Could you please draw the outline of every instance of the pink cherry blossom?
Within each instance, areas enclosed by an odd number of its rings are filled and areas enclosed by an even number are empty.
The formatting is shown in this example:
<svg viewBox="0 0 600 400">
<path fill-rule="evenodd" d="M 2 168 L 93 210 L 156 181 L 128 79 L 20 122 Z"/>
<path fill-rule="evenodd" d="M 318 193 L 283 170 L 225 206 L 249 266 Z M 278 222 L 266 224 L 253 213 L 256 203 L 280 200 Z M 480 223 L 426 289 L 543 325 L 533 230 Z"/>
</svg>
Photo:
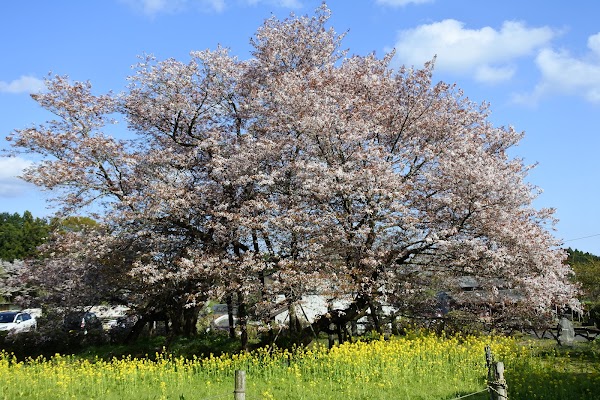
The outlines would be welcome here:
<svg viewBox="0 0 600 400">
<path fill-rule="evenodd" d="M 259 294 L 254 312 L 266 316 L 280 294 L 290 303 L 315 290 L 330 299 L 347 298 L 354 300 L 341 316 L 350 322 L 375 305 L 389 304 L 404 312 L 418 313 L 425 304 L 435 304 L 434 292 L 455 291 L 462 276 L 473 277 L 486 294 L 485 307 L 493 308 L 497 322 L 546 316 L 556 307 L 577 307 L 576 294 L 560 243 L 552 236 L 553 210 L 537 210 L 531 205 L 539 190 L 525 181 L 530 167 L 507 153 L 524 135 L 511 127 L 495 127 L 488 121 L 489 105 L 472 103 L 457 86 L 432 81 L 433 60 L 421 69 L 390 66 L 392 55 L 348 56 L 341 46 L 343 37 L 327 26 L 330 11 L 323 4 L 314 16 L 268 19 L 252 40 L 254 48 L 250 59 L 241 61 L 222 48 L 191 53 L 189 62 L 145 56 L 134 69 L 126 93 L 93 95 L 91 85 L 59 76 L 46 80 L 48 91 L 33 98 L 57 116 L 57 120 L 14 132 L 10 137 L 16 150 L 42 155 L 44 161 L 31 167 L 23 178 L 42 187 L 58 190 L 58 203 L 66 214 L 95 204 L 104 229 L 89 235 L 64 236 L 54 242 L 64 266 L 50 259 L 46 268 L 66 268 L 79 263 L 82 276 L 94 270 L 111 278 L 100 280 L 119 289 L 112 294 L 141 309 L 167 313 L 173 321 L 187 308 L 197 308 L 204 300 L 236 296 L 243 306 L 253 294 Z M 114 114 L 125 120 L 133 138 L 118 140 L 103 132 Z M 463 307 L 480 307 L 459 294 Z"/>
</svg>

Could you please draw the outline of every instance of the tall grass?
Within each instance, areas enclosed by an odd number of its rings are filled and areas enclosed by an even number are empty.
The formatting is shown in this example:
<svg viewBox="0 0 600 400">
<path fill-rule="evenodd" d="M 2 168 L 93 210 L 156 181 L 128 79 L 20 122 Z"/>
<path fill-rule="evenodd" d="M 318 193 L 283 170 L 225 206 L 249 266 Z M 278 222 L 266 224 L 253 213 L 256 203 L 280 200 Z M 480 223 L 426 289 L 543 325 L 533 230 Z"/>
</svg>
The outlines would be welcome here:
<svg viewBox="0 0 600 400">
<path fill-rule="evenodd" d="M 551 351 L 539 352 L 535 347 L 519 345 L 514 339 L 498 337 L 443 337 L 427 334 L 417 334 L 406 337 L 343 344 L 328 351 L 324 347 L 301 348 L 293 350 L 262 349 L 249 353 L 187 359 L 158 353 L 153 360 L 132 358 L 104 360 L 87 360 L 57 355 L 48 360 L 42 358 L 20 362 L 5 353 L 0 355 L 0 399 L 178 399 L 233 398 L 233 376 L 236 369 L 247 370 L 247 399 L 304 399 L 308 400 L 345 399 L 450 399 L 484 389 L 486 373 L 484 346 L 490 345 L 497 358 L 505 362 L 510 399 L 578 399 L 593 398 L 589 393 L 600 393 L 600 359 L 594 351 L 585 353 L 585 359 Z M 488 399 L 488 394 L 484 393 L 468 399 Z"/>
<path fill-rule="evenodd" d="M 506 379 L 509 384 L 510 399 L 583 399 L 587 400 L 600 399 L 600 342 L 596 341 L 592 343 L 577 343 L 574 348 L 558 348 L 553 341 L 537 341 L 528 346 L 519 347 L 503 353 L 499 356 L 506 360 Z"/>
</svg>

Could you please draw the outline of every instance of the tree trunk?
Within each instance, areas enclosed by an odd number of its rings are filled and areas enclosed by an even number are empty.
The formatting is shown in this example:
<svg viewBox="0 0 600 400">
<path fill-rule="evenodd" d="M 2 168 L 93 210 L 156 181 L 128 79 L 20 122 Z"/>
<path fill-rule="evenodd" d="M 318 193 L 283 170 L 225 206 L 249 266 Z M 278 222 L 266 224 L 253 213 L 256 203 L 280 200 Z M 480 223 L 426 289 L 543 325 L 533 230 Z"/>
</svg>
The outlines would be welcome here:
<svg viewBox="0 0 600 400">
<path fill-rule="evenodd" d="M 360 294 L 355 299 L 345 310 L 331 310 L 327 315 L 323 315 L 319 317 L 312 323 L 303 328 L 299 334 L 293 339 L 296 343 L 304 345 L 309 345 L 320 332 L 332 333 L 333 342 L 335 342 L 336 324 L 340 323 L 342 326 L 350 322 L 354 322 L 366 315 L 370 304 L 370 298 L 364 294 Z M 329 324 L 333 324 L 331 330 Z"/>
<path fill-rule="evenodd" d="M 238 319 L 241 333 L 240 337 L 242 349 L 247 350 L 248 348 L 248 343 L 247 320 L 247 313 L 245 301 L 243 293 L 240 291 L 237 292 L 238 308 Z"/>
<path fill-rule="evenodd" d="M 339 323 L 335 326 L 337 327 L 338 343 L 340 345 L 344 343 L 344 332 L 342 327 L 345 324 Z"/>
<path fill-rule="evenodd" d="M 360 295 L 344 310 L 340 310 L 338 311 L 330 309 L 329 317 L 325 315 L 318 318 L 310 325 L 304 328 L 300 337 L 299 338 L 301 342 L 307 344 L 320 332 L 326 332 L 335 334 L 335 324 L 339 323 L 343 325 L 349 322 L 354 322 L 365 315 L 369 307 L 370 302 L 368 297 Z M 333 330 L 328 326 L 333 322 Z"/>
<path fill-rule="evenodd" d="M 123 341 L 127 344 L 134 342 L 138 339 L 146 324 L 148 320 L 143 314 L 135 323 Z"/>
<path fill-rule="evenodd" d="M 291 337 L 297 336 L 302 330 L 302 325 L 298 316 L 295 302 L 293 302 L 288 306 L 289 326 L 289 332 Z"/>
<path fill-rule="evenodd" d="M 399 335 L 398 325 L 396 313 L 392 311 L 390 319 L 391 327 L 391 331 L 392 335 Z"/>
<path fill-rule="evenodd" d="M 230 339 L 235 339 L 236 336 L 235 331 L 234 311 L 233 306 L 233 299 L 231 294 L 228 294 L 226 300 L 228 317 L 229 335 Z"/>
<path fill-rule="evenodd" d="M 183 334 L 187 337 L 191 337 L 197 335 L 197 327 L 199 308 L 197 307 L 192 307 L 188 308 L 185 308 L 183 312 Z"/>
<path fill-rule="evenodd" d="M 356 321 L 350 321 L 350 336 L 358 336 L 358 322 Z"/>
<path fill-rule="evenodd" d="M 333 321 L 333 307 L 331 303 L 328 303 L 328 313 L 329 317 L 328 318 L 329 322 L 328 327 L 328 349 L 332 349 L 335 344 L 335 338 L 334 334 L 336 326 L 336 325 Z"/>
<path fill-rule="evenodd" d="M 371 315 L 373 321 L 375 330 L 378 334 L 382 334 L 382 329 L 379 316 L 379 311 L 377 307 L 372 303 L 369 304 Z"/>
<path fill-rule="evenodd" d="M 184 319 L 183 313 L 184 311 L 182 307 L 172 307 L 167 313 L 168 318 L 171 324 L 171 336 L 178 336 L 183 335 Z"/>
</svg>

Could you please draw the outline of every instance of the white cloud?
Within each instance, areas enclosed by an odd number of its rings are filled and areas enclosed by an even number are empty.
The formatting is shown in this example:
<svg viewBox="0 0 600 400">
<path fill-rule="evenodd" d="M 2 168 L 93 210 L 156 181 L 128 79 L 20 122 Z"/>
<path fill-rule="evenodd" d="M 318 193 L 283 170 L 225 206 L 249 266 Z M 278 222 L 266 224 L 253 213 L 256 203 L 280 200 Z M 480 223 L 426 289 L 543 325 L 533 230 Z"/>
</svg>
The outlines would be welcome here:
<svg viewBox="0 0 600 400">
<path fill-rule="evenodd" d="M 536 58 L 536 64 L 541 72 L 542 78 L 531 93 L 515 95 L 514 100 L 519 103 L 534 104 L 543 97 L 553 94 L 563 94 L 580 96 L 593 103 L 600 103 L 600 33 L 588 37 L 587 45 L 590 51 L 585 57 L 577 58 L 565 50 L 555 50 L 548 48 L 541 50 Z"/>
<path fill-rule="evenodd" d="M 184 11 L 190 7 L 206 11 L 222 12 L 225 8 L 225 0 L 120 0 L 134 9 L 150 17 L 153 17 L 159 14 L 171 14 Z"/>
<path fill-rule="evenodd" d="M 4 81 L 0 81 L 0 92 L 9 93 L 33 93 L 41 91 L 44 87 L 44 81 L 40 79 L 30 76 L 21 76 L 21 77 L 12 81 L 8 82 Z"/>
<path fill-rule="evenodd" d="M 170 2 L 167 0 L 121 0 L 123 3 L 128 4 L 131 8 L 144 14 L 150 16 L 154 16 L 160 13 L 168 13 L 172 12 L 178 8 L 182 2 L 178 0 Z"/>
<path fill-rule="evenodd" d="M 294 9 L 302 7 L 302 3 L 298 0 L 245 0 L 247 4 L 252 5 L 256 5 L 260 3 L 265 3 L 284 8 L 290 8 Z"/>
<path fill-rule="evenodd" d="M 487 65 L 482 65 L 477 68 L 474 75 L 476 80 L 482 82 L 490 83 L 492 84 L 499 83 L 510 80 L 514 75 L 516 71 L 516 67 L 512 66 L 494 67 Z"/>
<path fill-rule="evenodd" d="M 219 13 L 224 11 L 228 5 L 228 1 L 224 0 L 120 0 L 135 10 L 150 17 L 154 17 L 159 14 L 172 14 L 185 11 L 189 9 L 193 9 L 206 12 L 215 12 Z M 229 3 L 234 3 L 240 5 L 256 5 L 262 3 L 284 8 L 301 8 L 303 3 L 299 0 L 230 0 Z M 415 0 L 419 2 L 424 0 Z"/>
<path fill-rule="evenodd" d="M 210 11 L 220 12 L 224 11 L 225 7 L 226 7 L 225 0 L 201 0 L 198 5 L 202 9 L 206 9 L 207 6 L 209 10 Z"/>
<path fill-rule="evenodd" d="M 421 4 L 434 2 L 436 0 L 376 0 L 376 4 L 381 5 L 395 7 L 401 7 L 405 6 L 409 4 Z"/>
<path fill-rule="evenodd" d="M 531 55 L 537 50 L 547 45 L 558 33 L 548 27 L 530 28 L 520 22 L 506 21 L 499 30 L 489 27 L 484 27 L 480 29 L 467 29 L 462 22 L 451 19 L 440 21 L 399 32 L 396 48 L 396 56 L 399 62 L 406 65 L 420 66 L 436 56 L 436 70 L 458 74 L 471 74 L 479 81 L 490 83 L 497 83 L 511 78 L 517 70 L 512 63 L 516 59 Z"/>
<path fill-rule="evenodd" d="M 142 9 L 145 14 L 153 15 L 157 13 L 163 12 L 167 12 L 175 10 L 180 7 L 182 1 L 173 1 L 169 2 L 168 0 L 142 0 L 140 6 L 141 4 Z"/>
<path fill-rule="evenodd" d="M 588 47 L 591 51 L 600 56 L 600 32 L 596 34 L 589 37 L 587 43 Z"/>
<path fill-rule="evenodd" d="M 33 186 L 17 177 L 22 174 L 24 169 L 32 165 L 32 162 L 18 157 L 2 157 L 0 160 L 0 197 L 15 197 L 23 194 L 27 189 Z"/>
</svg>

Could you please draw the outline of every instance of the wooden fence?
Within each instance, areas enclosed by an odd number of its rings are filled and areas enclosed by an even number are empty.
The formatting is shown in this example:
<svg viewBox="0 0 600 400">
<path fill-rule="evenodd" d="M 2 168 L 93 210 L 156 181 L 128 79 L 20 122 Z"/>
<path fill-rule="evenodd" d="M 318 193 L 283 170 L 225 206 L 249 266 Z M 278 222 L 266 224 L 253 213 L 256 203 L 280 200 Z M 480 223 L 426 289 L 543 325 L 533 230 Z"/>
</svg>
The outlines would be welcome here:
<svg viewBox="0 0 600 400">
<path fill-rule="evenodd" d="M 579 337 L 588 341 L 593 341 L 600 336 L 600 329 L 593 327 L 574 327 L 574 334 L 575 338 Z M 545 338 L 548 339 L 553 339 L 558 341 L 560 330 L 558 327 L 546 327 L 548 328 L 537 329 L 533 329 L 528 332 L 539 339 Z"/>
</svg>

